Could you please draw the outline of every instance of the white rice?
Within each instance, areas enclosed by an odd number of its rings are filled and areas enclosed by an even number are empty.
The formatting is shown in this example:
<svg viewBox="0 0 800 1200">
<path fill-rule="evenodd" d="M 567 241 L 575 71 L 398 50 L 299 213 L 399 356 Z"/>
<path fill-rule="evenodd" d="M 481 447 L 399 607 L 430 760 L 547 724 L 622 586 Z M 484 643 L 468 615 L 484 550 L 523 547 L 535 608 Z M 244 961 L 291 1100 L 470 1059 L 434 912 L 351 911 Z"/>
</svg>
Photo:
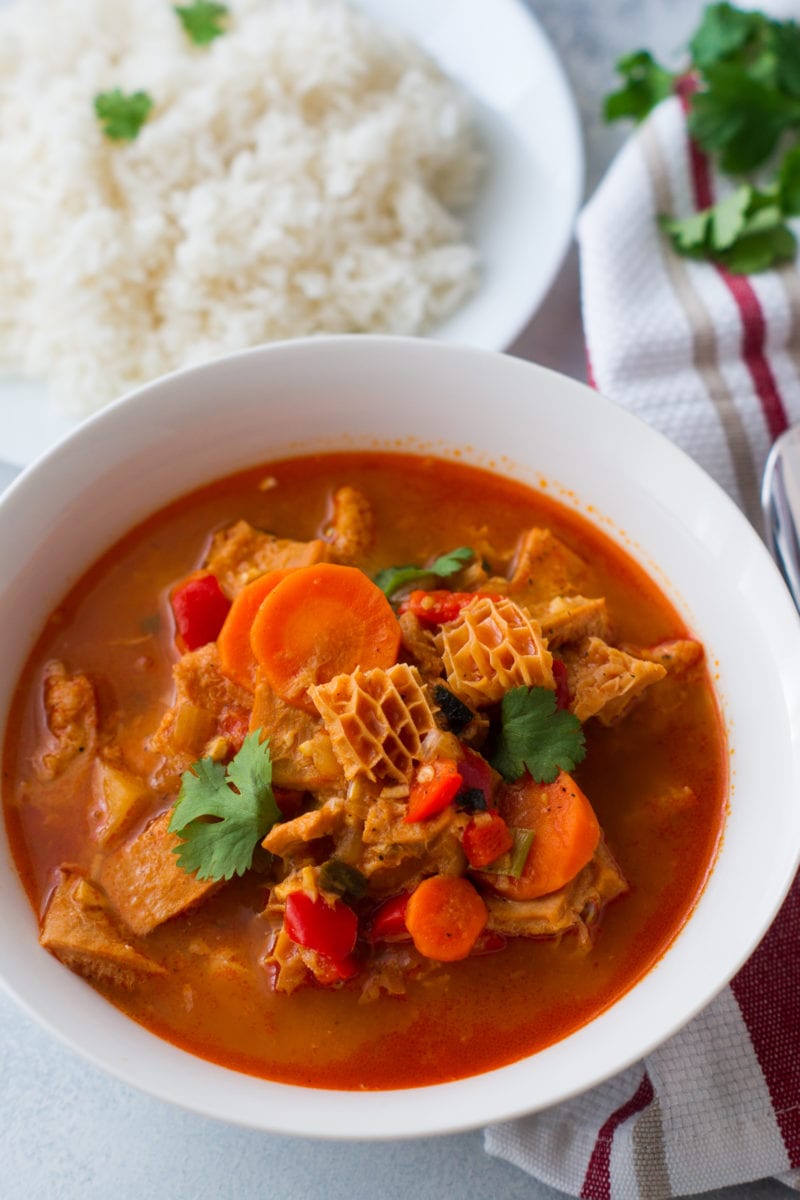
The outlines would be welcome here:
<svg viewBox="0 0 800 1200">
<path fill-rule="evenodd" d="M 473 198 L 482 163 L 465 98 L 417 47 L 380 29 L 340 0 L 230 0 L 229 29 L 206 48 L 191 45 L 167 0 L 20 0 L 0 13 L 0 368 L 49 381 L 54 398 L 73 414 L 94 410 L 130 387 L 176 367 L 267 340 L 321 332 L 354 331 L 416 333 L 429 329 L 459 305 L 476 285 L 477 259 L 457 215 Z M 96 94 L 114 89 L 147 91 L 155 105 L 136 141 L 114 142 L 105 137 L 92 107 Z"/>
</svg>

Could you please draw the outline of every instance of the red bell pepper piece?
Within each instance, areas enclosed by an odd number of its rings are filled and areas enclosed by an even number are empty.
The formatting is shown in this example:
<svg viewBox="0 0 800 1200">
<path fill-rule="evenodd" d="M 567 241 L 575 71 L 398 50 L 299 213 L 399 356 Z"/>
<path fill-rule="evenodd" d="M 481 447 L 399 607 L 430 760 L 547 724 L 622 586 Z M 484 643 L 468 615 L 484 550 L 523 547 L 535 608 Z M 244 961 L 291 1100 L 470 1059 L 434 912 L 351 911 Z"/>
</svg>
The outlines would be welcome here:
<svg viewBox="0 0 800 1200">
<path fill-rule="evenodd" d="M 291 939 L 298 944 L 326 956 L 343 967 L 355 946 L 358 929 L 358 921 L 355 912 L 341 900 L 330 905 L 320 896 L 313 898 L 303 891 L 297 891 L 289 894 L 286 900 L 284 919 L 284 926 Z"/>
<path fill-rule="evenodd" d="M 407 600 L 401 607 L 401 611 L 409 611 L 421 621 L 432 625 L 445 623 L 455 620 L 463 608 L 478 595 L 486 595 L 491 599 L 496 601 L 500 599 L 500 595 L 471 592 L 454 592 L 446 590 L 436 590 L 430 591 L 416 590 L 411 592 Z"/>
<path fill-rule="evenodd" d="M 463 780 L 455 760 L 442 758 L 422 764 L 418 769 L 415 781 L 410 792 L 407 813 L 403 821 L 411 823 L 427 819 L 443 811 L 453 800 L 462 787 Z"/>
<path fill-rule="evenodd" d="M 406 927 L 405 920 L 410 894 L 404 893 L 386 900 L 375 910 L 369 928 L 368 936 L 370 941 L 375 942 L 387 940 L 393 940 L 410 937 Z"/>
<path fill-rule="evenodd" d="M 216 640 L 232 603 L 225 596 L 215 575 L 210 572 L 195 572 L 173 589 L 170 598 L 176 625 L 178 646 L 184 651 L 191 651 Z"/>
<path fill-rule="evenodd" d="M 498 812 L 487 812 L 478 814 L 469 821 L 462 834 L 462 845 L 470 866 L 479 869 L 489 865 L 513 847 L 514 839 L 510 829 L 503 817 Z"/>
<path fill-rule="evenodd" d="M 458 763 L 458 770 L 462 777 L 462 785 L 465 790 L 477 789 L 483 792 L 487 807 L 491 804 L 493 785 L 493 779 L 491 769 L 487 761 L 479 754 L 466 746 L 462 745 L 463 757 Z"/>
</svg>

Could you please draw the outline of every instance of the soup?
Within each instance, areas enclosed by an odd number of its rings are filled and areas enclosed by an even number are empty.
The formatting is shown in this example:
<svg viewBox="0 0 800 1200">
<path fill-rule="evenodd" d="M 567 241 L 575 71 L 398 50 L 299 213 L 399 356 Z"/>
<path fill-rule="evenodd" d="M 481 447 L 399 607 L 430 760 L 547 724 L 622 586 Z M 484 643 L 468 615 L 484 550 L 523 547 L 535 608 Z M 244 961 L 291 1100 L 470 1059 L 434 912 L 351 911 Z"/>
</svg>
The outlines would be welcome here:
<svg viewBox="0 0 800 1200">
<path fill-rule="evenodd" d="M 41 924 L 41 944 L 137 1022 L 197 1055 L 265 1078 L 318 1087 L 384 1089 L 440 1082 L 500 1067 L 562 1038 L 608 1007 L 653 965 L 685 922 L 711 869 L 722 826 L 727 786 L 725 741 L 702 649 L 645 572 L 591 524 L 540 492 L 461 463 L 399 454 L 326 454 L 277 462 L 213 483 L 152 516 L 95 563 L 52 614 L 19 682 L 4 748 L 4 804 L 17 866 Z"/>
</svg>

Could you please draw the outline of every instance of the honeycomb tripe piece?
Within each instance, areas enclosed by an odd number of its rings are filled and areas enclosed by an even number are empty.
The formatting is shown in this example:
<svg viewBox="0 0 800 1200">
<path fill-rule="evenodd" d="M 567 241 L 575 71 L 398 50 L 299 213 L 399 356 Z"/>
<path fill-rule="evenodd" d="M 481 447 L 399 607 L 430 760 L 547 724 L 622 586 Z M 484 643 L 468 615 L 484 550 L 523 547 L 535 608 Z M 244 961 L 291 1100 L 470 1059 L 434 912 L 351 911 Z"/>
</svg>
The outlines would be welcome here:
<svg viewBox="0 0 800 1200">
<path fill-rule="evenodd" d="M 583 722 L 595 715 L 603 725 L 611 725 L 625 715 L 647 687 L 663 678 L 666 673 L 664 666 L 659 663 L 639 659 L 617 648 L 608 645 L 598 637 L 587 637 L 574 647 L 564 651 L 562 656 L 567 668 L 572 712 Z"/>
<path fill-rule="evenodd" d="M 508 597 L 493 598 L 477 594 L 461 611 L 455 620 L 442 625 L 436 636 L 436 643 L 442 657 L 449 687 L 462 699 L 473 706 L 487 705 L 499 701 L 508 690 L 520 686 L 542 686 L 553 688 L 552 656 L 546 648 L 538 623 Z"/>
<path fill-rule="evenodd" d="M 436 726 L 418 669 L 406 663 L 398 663 L 388 669 L 377 668 L 338 675 L 325 684 L 309 687 L 309 694 L 323 719 L 335 753 L 348 780 L 363 776 L 375 783 L 407 784 L 414 761 L 419 760 L 422 737 Z"/>
</svg>

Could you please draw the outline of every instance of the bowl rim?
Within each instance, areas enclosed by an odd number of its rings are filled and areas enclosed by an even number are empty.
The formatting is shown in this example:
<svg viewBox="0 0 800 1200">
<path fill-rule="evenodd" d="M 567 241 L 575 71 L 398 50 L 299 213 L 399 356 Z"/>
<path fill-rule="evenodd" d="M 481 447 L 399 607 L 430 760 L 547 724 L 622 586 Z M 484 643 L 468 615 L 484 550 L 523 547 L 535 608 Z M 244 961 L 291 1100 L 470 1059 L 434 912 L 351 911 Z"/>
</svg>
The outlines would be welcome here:
<svg viewBox="0 0 800 1200">
<path fill-rule="evenodd" d="M 69 977 L 56 985 L 80 1005 L 90 1021 L 106 1027 L 109 1010 L 134 1031 L 135 1052 L 115 1057 L 82 1042 L 60 1016 L 54 1018 L 41 992 L 32 996 L 1 960 L 2 983 L 20 1004 L 59 1039 L 104 1070 L 150 1094 L 200 1114 L 267 1131 L 309 1136 L 301 1115 L 315 1109 L 310 1096 L 336 1112 L 333 1120 L 314 1129 L 310 1136 L 340 1139 L 406 1138 L 454 1132 L 509 1119 L 567 1099 L 625 1069 L 681 1028 L 721 990 L 754 949 L 787 893 L 800 858 L 800 816 L 788 818 L 768 889 L 760 898 L 760 921 L 729 955 L 713 987 L 667 1011 L 657 988 L 683 932 L 644 978 L 602 1014 L 562 1041 L 527 1059 L 467 1079 L 393 1091 L 359 1093 L 270 1083 L 199 1059 L 137 1026 L 45 954 L 48 978 Z M 727 537 L 732 537 L 749 569 L 747 594 L 768 597 L 770 645 L 785 637 L 793 653 L 775 661 L 775 692 L 785 699 L 791 743 L 784 762 L 795 784 L 800 783 L 800 707 L 791 674 L 800 662 L 800 627 L 788 591 L 756 533 L 722 489 L 668 439 L 584 385 L 529 362 L 498 353 L 412 338 L 391 338 L 374 335 L 343 335 L 273 343 L 178 371 L 131 392 L 92 417 L 25 471 L 0 499 L 0 554 L 18 515 L 52 477 L 62 491 L 81 484 L 84 451 L 95 449 L 109 429 L 119 441 L 141 418 L 154 416 L 170 394 L 196 384 L 282 362 L 284 369 L 313 360 L 327 371 L 381 359 L 439 375 L 464 370 L 480 379 L 500 377 L 525 387 L 534 384 L 575 407 L 585 421 L 607 421 L 639 447 L 650 448 L 665 469 L 652 482 L 659 495 L 668 477 L 688 493 L 673 505 L 688 520 L 696 516 L 691 502 L 699 493 Z M 567 1043 L 591 1063 L 586 1076 L 576 1083 L 574 1075 L 549 1087 L 544 1102 L 531 1089 L 531 1063 L 546 1073 L 563 1068 L 561 1048 Z M 595 1030 L 611 1013 L 637 1027 L 628 1052 L 615 1057 L 613 1064 L 597 1052 Z M 154 1083 L 147 1075 L 153 1055 L 146 1053 L 148 1039 L 180 1074 L 180 1086 L 172 1078 Z M 644 1031 L 635 1023 L 642 993 L 662 1013 L 658 1033 Z M 686 928 L 690 927 L 714 880 L 714 873 Z M 211 1075 L 227 1082 L 222 1090 L 206 1086 Z M 4 596 L 15 580 L 0 585 L 0 612 Z M 667 507 L 664 528 L 668 532 L 673 508 Z M 264 1094 L 275 1101 L 264 1112 Z"/>
</svg>

